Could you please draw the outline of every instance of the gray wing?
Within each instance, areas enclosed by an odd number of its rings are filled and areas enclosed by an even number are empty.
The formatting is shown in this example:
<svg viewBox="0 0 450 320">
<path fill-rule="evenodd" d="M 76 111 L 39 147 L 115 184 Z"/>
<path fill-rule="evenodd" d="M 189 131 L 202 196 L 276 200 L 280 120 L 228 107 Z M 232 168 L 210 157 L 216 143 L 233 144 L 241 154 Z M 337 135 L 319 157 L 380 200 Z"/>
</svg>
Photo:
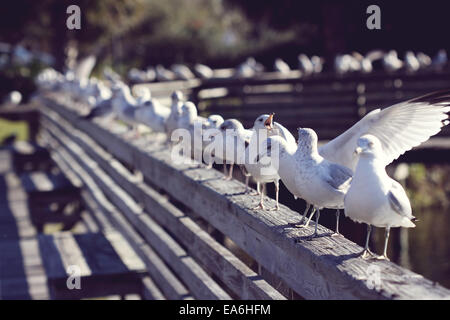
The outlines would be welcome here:
<svg viewBox="0 0 450 320">
<path fill-rule="evenodd" d="M 137 110 L 137 108 L 132 106 L 127 106 L 123 111 L 123 116 L 131 120 L 135 119 L 135 113 Z"/>
<path fill-rule="evenodd" d="M 352 171 L 349 169 L 345 167 L 338 164 L 332 163 L 328 163 L 328 176 L 325 181 L 335 189 L 344 191 L 348 189 L 350 185 L 352 178 Z"/>
<path fill-rule="evenodd" d="M 392 186 L 387 195 L 388 197 L 389 203 L 392 209 L 397 213 L 410 219 L 414 219 L 414 216 L 412 214 L 412 209 L 408 198 L 402 186 L 397 182 L 393 180 Z"/>
<path fill-rule="evenodd" d="M 113 111 L 112 108 L 111 101 L 109 100 L 105 100 L 101 102 L 96 106 L 94 107 L 88 115 L 84 116 L 85 119 L 91 119 L 97 117 L 101 117 L 110 113 Z"/>
</svg>

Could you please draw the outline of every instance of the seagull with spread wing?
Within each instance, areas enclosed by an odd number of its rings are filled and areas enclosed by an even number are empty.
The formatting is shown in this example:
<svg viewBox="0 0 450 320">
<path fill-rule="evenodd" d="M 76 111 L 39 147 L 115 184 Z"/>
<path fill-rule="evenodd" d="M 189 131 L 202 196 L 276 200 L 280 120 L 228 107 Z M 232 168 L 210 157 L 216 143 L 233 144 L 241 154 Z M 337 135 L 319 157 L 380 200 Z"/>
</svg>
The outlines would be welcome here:
<svg viewBox="0 0 450 320">
<path fill-rule="evenodd" d="M 450 100 L 450 90 L 444 90 L 399 103 L 384 109 L 376 109 L 369 113 L 362 119 L 341 135 L 316 150 L 317 141 L 315 132 L 310 129 L 299 129 L 299 146 L 285 143 L 271 137 L 272 141 L 268 143 L 273 149 L 274 145 L 280 148 L 279 175 L 291 193 L 305 200 L 317 209 L 324 208 L 343 208 L 344 202 L 344 197 L 350 186 L 350 179 L 356 168 L 359 157 L 354 151 L 358 147 L 357 142 L 360 137 L 369 134 L 374 136 L 380 141 L 385 165 L 389 164 L 407 151 L 421 144 L 440 131 L 443 126 L 447 124 Z M 326 188 L 331 187 L 329 195 L 324 192 L 318 200 L 316 196 L 318 193 L 310 192 L 315 188 L 309 179 L 317 179 L 316 173 L 320 171 L 319 178 L 325 185 L 320 186 Z M 284 166 L 290 166 L 290 170 L 286 170 Z M 317 169 L 316 165 L 323 169 Z"/>
</svg>

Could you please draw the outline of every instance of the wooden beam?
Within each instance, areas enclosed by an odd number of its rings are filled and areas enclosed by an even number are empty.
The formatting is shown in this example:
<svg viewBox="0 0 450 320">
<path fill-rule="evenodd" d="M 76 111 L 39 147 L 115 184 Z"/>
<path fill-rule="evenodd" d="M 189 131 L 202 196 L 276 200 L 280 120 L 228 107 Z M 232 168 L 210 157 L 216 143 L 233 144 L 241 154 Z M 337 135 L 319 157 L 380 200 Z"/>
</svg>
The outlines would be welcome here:
<svg viewBox="0 0 450 320">
<path fill-rule="evenodd" d="M 298 221 L 298 214 L 284 206 L 277 213 L 251 210 L 254 205 L 254 199 L 243 193 L 245 187 L 239 181 L 222 181 L 222 175 L 215 171 L 199 168 L 197 164 L 175 164 L 171 162 L 170 151 L 157 141 L 148 143 L 144 149 L 141 141 L 128 141 L 97 124 L 79 119 L 78 115 L 66 108 L 46 100 L 45 104 L 70 122 L 75 127 L 86 133 L 118 159 L 141 171 L 147 180 L 193 210 L 204 218 L 212 225 L 230 238 L 269 271 L 280 277 L 294 289 L 297 293 L 306 298 L 323 299 L 361 298 L 368 299 L 401 299 L 450 298 L 450 291 L 420 276 L 393 263 L 385 261 L 367 261 L 358 257 L 363 248 L 343 237 L 334 237 L 322 236 L 311 241 L 307 240 L 312 230 L 292 228 L 290 223 Z M 373 287 L 368 269 L 377 268 L 380 279 L 379 286 Z M 319 234 L 331 234 L 330 230 L 319 225 Z M 274 204 L 273 200 L 267 200 L 270 205 Z"/>
</svg>

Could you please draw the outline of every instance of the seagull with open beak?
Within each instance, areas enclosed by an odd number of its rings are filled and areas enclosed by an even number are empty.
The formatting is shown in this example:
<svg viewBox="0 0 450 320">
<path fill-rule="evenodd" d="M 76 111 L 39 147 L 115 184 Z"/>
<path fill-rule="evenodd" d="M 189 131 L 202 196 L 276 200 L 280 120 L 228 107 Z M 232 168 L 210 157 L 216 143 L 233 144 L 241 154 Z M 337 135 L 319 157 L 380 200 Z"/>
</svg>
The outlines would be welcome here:
<svg viewBox="0 0 450 320">
<path fill-rule="evenodd" d="M 265 209 L 264 202 L 265 183 L 275 183 L 276 201 L 276 206 L 272 210 L 278 210 L 279 208 L 278 198 L 279 192 L 279 182 L 280 178 L 277 172 L 277 169 L 269 165 L 265 165 L 260 161 L 249 161 L 254 159 L 252 159 L 251 155 L 259 154 L 261 150 L 266 150 L 267 146 L 264 144 L 269 136 L 280 136 L 284 139 L 289 141 L 295 144 L 295 139 L 285 127 L 278 123 L 273 121 L 274 113 L 270 114 L 271 115 L 264 114 L 260 116 L 255 120 L 253 128 L 253 133 L 251 137 L 250 142 L 245 151 L 245 164 L 241 168 L 246 178 L 246 190 L 248 190 L 248 182 L 251 175 L 257 184 L 257 192 L 260 196 L 260 200 L 257 207 L 254 209 Z"/>
</svg>

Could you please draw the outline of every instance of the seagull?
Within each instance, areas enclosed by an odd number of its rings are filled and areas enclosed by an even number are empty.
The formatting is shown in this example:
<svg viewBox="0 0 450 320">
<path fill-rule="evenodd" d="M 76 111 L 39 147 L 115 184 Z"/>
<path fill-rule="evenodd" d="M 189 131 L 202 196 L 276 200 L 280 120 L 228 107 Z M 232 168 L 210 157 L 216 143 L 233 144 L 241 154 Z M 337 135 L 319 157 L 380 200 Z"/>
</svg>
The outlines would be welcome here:
<svg viewBox="0 0 450 320">
<path fill-rule="evenodd" d="M 190 101 L 188 101 L 183 104 L 181 114 L 178 120 L 178 129 L 186 129 L 189 133 L 189 141 L 182 141 L 184 144 L 184 150 L 190 150 L 190 157 L 200 162 L 202 161 L 203 152 L 207 144 L 204 140 L 203 134 L 205 129 L 212 128 L 217 128 L 221 119 L 223 123 L 223 118 L 219 116 L 211 116 L 207 119 L 198 115 L 197 109 L 194 103 Z M 209 167 L 212 164 L 208 162 Z"/>
<path fill-rule="evenodd" d="M 139 123 L 149 127 L 152 131 L 156 132 L 160 132 L 164 133 L 166 126 L 166 122 L 170 114 L 170 109 L 162 105 L 154 99 L 152 99 L 150 89 L 142 87 L 138 91 L 137 95 L 142 95 L 138 99 L 138 107 L 134 114 L 136 118 Z"/>
<path fill-rule="evenodd" d="M 74 70 L 75 76 L 75 78 L 80 79 L 85 79 L 87 80 L 91 74 L 93 69 L 95 66 L 97 59 L 95 55 L 89 55 L 77 63 L 77 64 Z"/>
<path fill-rule="evenodd" d="M 362 72 L 363 73 L 369 73 L 373 71 L 372 61 L 368 58 L 355 51 L 355 52 L 352 53 L 352 55 L 358 62 L 359 63 L 358 70 Z"/>
<path fill-rule="evenodd" d="M 209 116 L 203 124 L 202 141 L 203 139 L 203 159 L 207 165 L 207 169 L 211 169 L 213 165 L 214 161 L 214 154 L 209 151 L 213 145 L 211 141 L 214 134 L 216 134 L 220 126 L 224 121 L 223 116 L 213 114 Z"/>
<path fill-rule="evenodd" d="M 182 64 L 174 64 L 171 68 L 171 69 L 174 73 L 178 79 L 184 80 L 188 80 L 196 78 L 195 77 L 195 76 L 190 69 L 186 66 Z"/>
<path fill-rule="evenodd" d="M 316 212 L 316 223 L 313 237 L 317 237 L 317 228 L 321 209 L 326 208 L 336 209 L 337 222 L 335 234 L 339 234 L 338 226 L 339 220 L 339 209 L 344 209 L 344 197 L 350 186 L 353 172 L 349 168 L 329 161 L 323 158 L 319 153 L 317 144 L 318 140 L 317 134 L 312 129 L 306 128 L 298 128 L 298 143 L 297 148 L 293 147 L 292 143 L 283 142 L 281 144 L 279 140 L 271 140 L 270 145 L 270 155 L 272 155 L 275 149 L 280 151 L 278 157 L 279 161 L 278 168 L 281 179 L 291 193 L 305 200 L 308 204 L 313 206 L 313 212 L 305 225 L 308 226 L 314 212 Z"/>
<path fill-rule="evenodd" d="M 385 152 L 386 164 L 390 163 L 407 151 L 421 144 L 440 131 L 443 126 L 448 124 L 446 112 L 450 112 L 450 89 L 435 92 L 413 99 L 398 103 L 382 110 L 376 109 L 369 113 L 345 132 L 318 149 L 319 156 L 323 158 L 330 163 L 348 168 L 353 174 L 359 161 L 354 152 L 357 146 L 358 139 L 365 134 L 375 135 L 380 141 Z M 295 193 L 294 185 L 292 181 L 293 177 L 289 175 L 289 170 L 283 171 L 284 165 L 280 165 L 278 173 L 290 192 L 310 203 L 315 204 L 307 196 L 300 193 Z M 288 150 L 299 150 L 294 144 L 278 143 Z M 315 137 L 311 130 L 307 130 L 312 137 L 307 138 L 315 144 Z"/>
<path fill-rule="evenodd" d="M 98 117 L 102 117 L 113 113 L 112 102 L 112 92 L 109 87 L 99 80 L 94 86 L 93 95 L 91 98 L 93 98 L 92 108 L 90 110 L 89 114 L 82 117 L 85 119 L 90 119 Z"/>
<path fill-rule="evenodd" d="M 249 57 L 248 59 L 247 57 L 246 64 L 248 65 L 257 73 L 262 72 L 264 71 L 264 67 L 261 63 L 257 62 L 255 58 L 253 57 Z"/>
<path fill-rule="evenodd" d="M 121 81 L 121 76 L 110 67 L 105 67 L 103 71 L 103 74 L 106 79 L 112 83 L 114 83 L 120 81 Z"/>
<path fill-rule="evenodd" d="M 299 68 L 302 73 L 306 76 L 308 76 L 314 73 L 314 66 L 312 62 L 307 55 L 303 54 L 299 54 L 298 56 Z"/>
<path fill-rule="evenodd" d="M 180 118 L 182 113 L 183 99 L 183 94 L 182 92 L 177 90 L 173 92 L 171 96 L 172 102 L 172 104 L 170 110 L 170 114 L 166 121 L 165 126 L 165 130 L 167 137 L 167 143 L 171 143 L 171 138 L 173 131 L 177 129 L 178 128 L 178 124 L 179 118 Z"/>
<path fill-rule="evenodd" d="M 360 67 L 360 62 L 353 56 L 348 54 L 344 54 L 342 55 L 337 55 L 335 58 L 335 65 L 334 65 L 336 73 L 340 74 L 340 75 L 344 74 L 348 72 L 356 71 L 360 71 L 361 65 Z"/>
<path fill-rule="evenodd" d="M 407 51 L 405 54 L 405 58 L 404 58 L 406 70 L 410 72 L 416 72 L 420 67 L 420 62 L 412 51 Z"/>
<path fill-rule="evenodd" d="M 442 70 L 448 62 L 447 53 L 445 49 L 440 49 L 432 61 L 432 65 L 435 70 Z"/>
<path fill-rule="evenodd" d="M 16 106 L 20 104 L 22 100 L 22 95 L 19 91 L 15 90 L 13 91 L 11 91 L 5 98 L 3 102 L 3 103 Z"/>
<path fill-rule="evenodd" d="M 111 103 L 112 109 L 117 119 L 121 120 L 132 127 L 132 132 L 138 135 L 137 126 L 139 123 L 135 113 L 139 106 L 137 100 L 131 95 L 130 88 L 126 85 L 122 83 L 118 83 L 113 89 L 113 95 Z"/>
<path fill-rule="evenodd" d="M 390 50 L 383 58 L 383 65 L 385 70 L 389 72 L 394 72 L 402 68 L 403 66 L 403 61 L 401 61 L 398 57 L 397 52 L 394 50 Z"/>
<path fill-rule="evenodd" d="M 386 172 L 385 168 L 387 164 L 384 151 L 380 141 L 375 135 L 367 134 L 358 139 L 357 146 L 355 153 L 359 154 L 359 159 L 351 185 L 344 199 L 345 209 L 345 215 L 356 222 L 362 223 L 366 223 L 368 227 L 365 248 L 361 254 L 364 259 L 373 255 L 369 248 L 369 242 L 371 230 L 371 226 L 381 227 L 385 227 L 385 240 L 383 256 L 379 258 L 388 260 L 387 253 L 387 249 L 390 227 L 402 227 L 411 228 L 416 226 L 413 222 L 415 218 L 412 214 L 412 210 L 410 202 L 401 184 L 389 177 Z"/>
<path fill-rule="evenodd" d="M 235 163 L 244 163 L 245 148 L 249 143 L 254 130 L 245 129 L 241 122 L 236 119 L 226 119 L 219 127 L 218 133 L 213 136 L 214 158 L 220 161 L 216 161 L 216 163 L 224 164 L 224 180 L 232 180 L 233 167 Z M 231 166 L 227 175 L 226 163 Z"/>
<path fill-rule="evenodd" d="M 155 71 L 156 73 L 156 79 L 159 81 L 170 81 L 175 80 L 176 76 L 172 71 L 165 68 L 160 64 L 159 63 L 156 67 Z"/>
<path fill-rule="evenodd" d="M 286 62 L 279 58 L 277 58 L 274 63 L 274 70 L 283 74 L 289 73 L 291 70 L 289 66 Z"/>
<path fill-rule="evenodd" d="M 280 136 L 290 143 L 295 143 L 295 139 L 289 131 L 283 126 L 277 122 L 273 122 L 274 113 L 270 114 L 264 114 L 258 117 L 254 122 L 253 131 L 249 144 L 245 150 L 245 163 L 243 167 L 243 171 L 246 178 L 246 190 L 248 190 L 249 178 L 251 175 L 257 184 L 257 192 L 260 196 L 260 200 L 258 205 L 255 209 L 259 208 L 265 210 L 264 203 L 264 191 L 266 183 L 275 183 L 276 199 L 276 205 L 274 210 L 279 210 L 279 204 L 278 200 L 279 190 L 279 183 L 280 177 L 277 172 L 276 168 L 268 167 L 264 166 L 260 161 L 254 161 L 250 162 L 250 155 L 252 152 L 257 153 L 265 148 L 264 143 L 267 137 L 274 136 Z M 262 184 L 262 190 L 259 189 Z"/>
<path fill-rule="evenodd" d="M 431 57 L 426 54 L 422 52 L 418 52 L 416 56 L 418 61 L 419 61 L 420 68 L 426 68 L 430 66 L 432 62 Z"/>
<path fill-rule="evenodd" d="M 264 69 L 263 65 L 257 62 L 254 57 L 248 57 L 245 62 L 241 63 L 237 68 L 235 72 L 235 76 L 238 77 L 252 77 L 256 74 L 264 71 Z"/>
<path fill-rule="evenodd" d="M 314 73 L 321 73 L 323 69 L 324 59 L 316 55 L 313 55 L 311 58 L 311 62 L 313 66 L 313 69 Z"/>
<path fill-rule="evenodd" d="M 147 71 L 141 70 L 140 70 L 137 68 L 131 68 L 128 72 L 127 76 L 130 81 L 130 82 L 137 83 L 143 83 L 152 81 L 153 80 L 149 80 L 148 74 Z"/>
<path fill-rule="evenodd" d="M 203 79 L 208 79 L 213 77 L 213 70 L 209 67 L 203 64 L 201 64 L 197 63 L 194 67 L 194 69 L 195 73 Z"/>
</svg>

